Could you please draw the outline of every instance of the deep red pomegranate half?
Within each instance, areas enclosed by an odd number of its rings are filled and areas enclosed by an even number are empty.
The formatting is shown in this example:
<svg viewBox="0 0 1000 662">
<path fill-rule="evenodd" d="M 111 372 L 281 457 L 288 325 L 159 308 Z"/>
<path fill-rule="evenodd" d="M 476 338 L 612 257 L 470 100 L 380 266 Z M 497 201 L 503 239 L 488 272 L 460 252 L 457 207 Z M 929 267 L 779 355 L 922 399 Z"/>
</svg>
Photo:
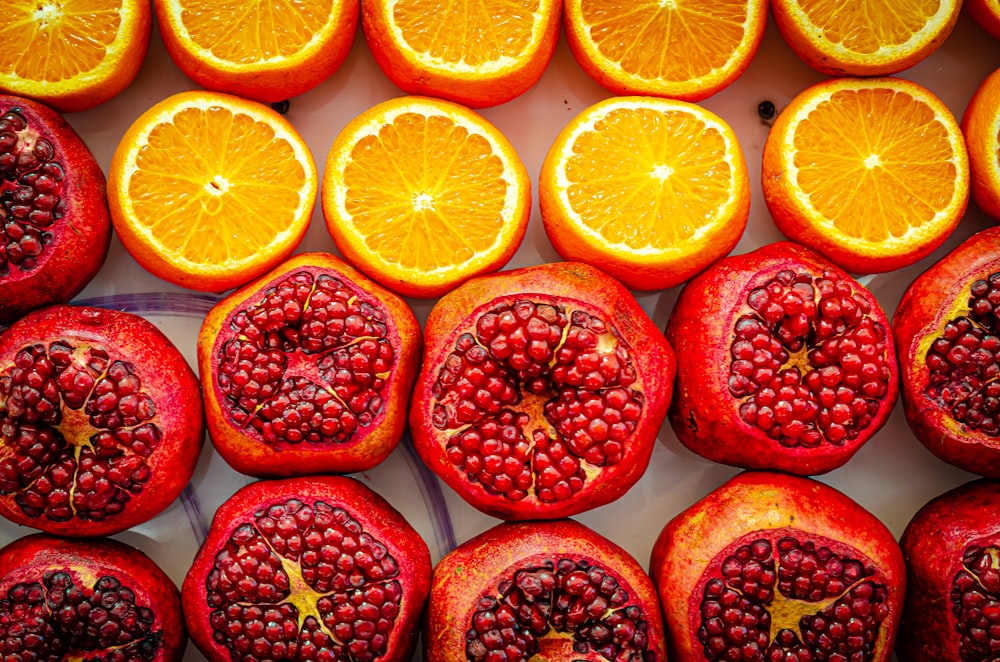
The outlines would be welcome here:
<svg viewBox="0 0 1000 662">
<path fill-rule="evenodd" d="M 0 550 L 0 659 L 11 662 L 78 660 L 112 662 L 179 662 L 183 657 L 187 640 L 177 586 L 144 552 L 121 542 L 109 539 L 71 540 L 43 534 L 34 534 L 11 542 Z"/>
<path fill-rule="evenodd" d="M 344 475 L 263 480 L 240 489 L 217 510 L 207 536 L 181 586 L 184 612 L 191 639 L 211 662 L 252 662 L 260 660 L 380 662 L 407 662 L 415 649 L 431 577 L 431 561 L 427 545 L 413 527 L 385 499 L 359 481 Z"/>
<path fill-rule="evenodd" d="M 1000 651 L 1000 493 L 1000 484 L 986 479 L 979 479 L 954 488 L 932 499 L 915 513 L 900 538 L 908 575 L 908 589 L 895 651 L 900 662 L 983 662 L 996 659 Z"/>
<path fill-rule="evenodd" d="M 662 616 L 653 582 L 639 564 L 625 549 L 571 518 L 544 521 L 500 523 L 452 550 L 435 566 L 424 631 L 423 648 L 425 662 L 513 662 L 518 660 L 637 662 L 665 662 L 666 656 Z"/>
<path fill-rule="evenodd" d="M 132 313 L 83 306 L 53 305 L 26 315 L 0 335 L 0 515 L 23 525 L 66 536 L 102 536 L 122 531 L 156 516 L 179 496 L 193 474 L 204 439 L 201 399 L 197 379 L 177 347 L 154 324 Z"/>
<path fill-rule="evenodd" d="M 220 301 L 204 319 L 198 342 L 198 358 L 210 436 L 217 451 L 237 472 L 260 477 L 283 477 L 316 473 L 348 473 L 370 469 L 385 459 L 399 443 L 405 426 L 407 404 L 419 362 L 422 340 L 420 326 L 407 303 L 330 253 L 308 253 L 294 256 L 269 273 Z"/>
<path fill-rule="evenodd" d="M 682 290 L 668 321 L 666 336 L 678 356 L 677 388 L 668 418 L 679 440 L 693 452 L 716 462 L 752 469 L 776 469 L 802 475 L 822 474 L 845 464 L 884 424 L 898 398 L 898 372 L 889 323 L 875 296 L 854 279 L 815 252 L 790 242 L 777 242 L 738 256 L 724 258 L 695 278 Z"/>
<path fill-rule="evenodd" d="M 667 523 L 655 542 L 649 571 L 658 589 L 667 624 L 671 660 L 741 660 L 747 662 L 882 662 L 890 659 L 906 590 L 906 578 L 902 555 L 893 535 L 876 517 L 841 492 L 811 478 L 766 471 L 746 471 L 734 477 Z"/>
<path fill-rule="evenodd" d="M 50 304 L 65 303 L 82 290 L 103 266 L 110 246 L 111 226 L 107 205 L 105 176 L 97 161 L 79 136 L 60 114 L 42 103 L 15 96 L 0 95 L 0 325 L 8 324 L 30 311 Z"/>
<path fill-rule="evenodd" d="M 915 279 L 901 299 L 892 321 L 900 368 L 901 392 L 906 418 L 916 437 L 940 459 L 970 472 L 993 478 L 1000 478 L 1000 296 L 1000 227 L 991 227 L 970 237 Z"/>
<path fill-rule="evenodd" d="M 628 290 L 615 279 L 586 264 L 562 262 L 502 272 L 470 280 L 441 298 L 429 313 L 425 326 L 425 356 L 411 402 L 410 427 L 416 450 L 427 465 L 470 504 L 488 514 L 503 519 L 557 518 L 572 515 L 613 501 L 627 491 L 645 471 L 672 393 L 675 361 L 670 346 Z"/>
</svg>

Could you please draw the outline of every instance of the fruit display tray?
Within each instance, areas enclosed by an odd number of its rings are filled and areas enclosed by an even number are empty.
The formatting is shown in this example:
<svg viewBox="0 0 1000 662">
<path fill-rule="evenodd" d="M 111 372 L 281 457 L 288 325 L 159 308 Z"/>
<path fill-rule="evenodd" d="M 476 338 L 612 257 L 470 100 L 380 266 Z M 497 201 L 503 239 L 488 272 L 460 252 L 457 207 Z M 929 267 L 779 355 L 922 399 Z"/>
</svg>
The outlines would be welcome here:
<svg viewBox="0 0 1000 662">
<path fill-rule="evenodd" d="M 818 478 L 846 493 L 881 519 L 897 537 L 920 506 L 945 491 L 975 477 L 934 458 L 911 434 L 898 403 L 888 423 L 846 466 Z M 645 477 L 618 501 L 575 518 L 629 550 L 646 567 L 653 542 L 666 522 L 740 470 L 703 460 L 683 447 L 665 422 Z M 536 198 L 526 238 L 508 268 L 560 260 L 543 231 L 537 203 L 537 176 L 546 152 L 559 130 L 582 109 L 610 95 L 586 75 L 572 57 L 563 38 L 541 81 L 520 97 L 504 105 L 479 111 L 510 138 L 531 174 Z M 803 64 L 783 41 L 771 22 L 750 68 L 731 86 L 701 103 L 731 124 L 739 138 L 750 169 L 752 198 L 748 227 L 735 252 L 741 253 L 781 238 L 765 207 L 760 187 L 760 158 L 770 122 L 758 107 L 770 101 L 779 112 L 799 91 L 825 77 Z M 470 507 L 423 466 L 406 439 L 380 467 L 356 476 L 390 500 L 426 539 L 435 562 L 456 545 L 498 522 Z M 152 520 L 114 537 L 141 548 L 180 585 L 217 507 L 238 488 L 252 481 L 229 467 L 207 441 L 194 477 L 181 498 Z M 145 272 L 115 239 L 103 270 L 75 301 L 134 311 L 158 324 L 195 367 L 195 343 L 202 318 L 219 296 L 177 288 Z M 320 169 L 335 135 L 353 117 L 382 100 L 401 95 L 376 66 L 359 32 L 347 61 L 332 77 L 310 92 L 290 100 L 287 116 L 308 142 Z M 92 110 L 66 115 L 106 171 L 123 132 L 142 111 L 172 93 L 196 87 L 172 63 L 155 28 L 150 50 L 137 79 L 122 95 Z M 943 99 L 959 119 L 977 84 L 1000 65 L 1000 41 L 989 37 L 964 11 L 951 35 L 933 56 L 899 75 L 925 85 Z M 958 229 L 933 256 L 893 273 L 859 277 L 875 294 L 890 316 L 912 279 L 971 234 L 994 223 L 971 203 Z M 665 325 L 680 287 L 635 295 L 660 329 Z M 335 251 L 317 204 L 310 229 L 299 251 Z M 32 532 L 4 521 L 0 523 L 0 544 Z M 409 300 L 422 324 L 434 301 Z M 205 660 L 189 643 L 185 662 Z"/>
</svg>

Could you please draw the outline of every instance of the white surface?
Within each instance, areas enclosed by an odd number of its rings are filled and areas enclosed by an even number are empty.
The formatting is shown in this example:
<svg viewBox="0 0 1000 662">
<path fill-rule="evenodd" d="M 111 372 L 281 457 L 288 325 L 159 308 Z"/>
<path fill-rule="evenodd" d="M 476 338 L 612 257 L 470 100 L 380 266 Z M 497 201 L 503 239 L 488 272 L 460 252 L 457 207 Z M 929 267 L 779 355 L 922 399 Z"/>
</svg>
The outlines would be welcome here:
<svg viewBox="0 0 1000 662">
<path fill-rule="evenodd" d="M 974 477 L 944 464 L 923 448 L 910 433 L 898 404 L 887 426 L 844 467 L 819 479 L 841 489 L 877 515 L 898 537 L 914 512 L 927 500 Z M 703 460 L 683 448 L 665 423 L 648 470 L 641 482 L 617 502 L 578 516 L 580 520 L 629 550 L 646 566 L 652 544 L 665 522 L 738 471 Z M 802 64 L 783 42 L 771 23 L 751 68 L 732 86 L 701 103 L 732 124 L 741 141 L 751 173 L 752 203 L 748 228 L 735 253 L 781 239 L 766 210 L 759 187 L 760 153 L 769 128 L 756 113 L 758 102 L 769 98 L 780 110 L 798 91 L 824 77 Z M 540 164 L 556 133 L 581 109 L 610 95 L 585 75 L 561 40 L 554 58 L 539 84 L 511 103 L 480 111 L 511 139 L 530 171 L 536 193 Z M 335 75 L 313 91 L 292 100 L 288 117 L 307 140 L 321 169 L 333 137 L 351 118 L 377 102 L 401 94 L 377 68 L 359 32 L 349 58 Z M 155 29 L 150 51 L 138 78 L 123 95 L 91 111 L 67 115 L 106 170 L 122 133 L 143 110 L 172 92 L 196 87 L 171 62 Z M 928 86 L 960 117 L 976 85 L 1000 65 L 1000 42 L 991 38 L 963 13 L 951 37 L 931 58 L 900 75 Z M 116 537 L 141 547 L 180 584 L 197 548 L 197 538 L 180 501 L 152 521 Z M 362 477 L 406 515 L 430 544 L 435 562 L 445 551 L 435 535 L 412 459 L 401 448 L 380 466 Z M 137 292 L 183 292 L 141 270 L 115 239 L 106 266 L 79 298 Z M 905 287 L 924 269 L 962 239 L 991 223 L 973 204 L 948 244 L 929 259 L 897 272 L 864 279 L 891 315 Z M 207 443 L 192 485 L 206 519 L 227 496 L 250 480 L 233 472 Z M 536 200 L 525 241 L 509 267 L 559 260 L 542 229 Z M 469 507 L 442 485 L 455 538 L 460 542 L 497 523 Z M 194 365 L 195 339 L 200 322 L 196 317 L 150 317 L 166 331 Z M 662 329 L 680 288 L 638 295 L 639 301 Z M 310 231 L 300 250 L 334 250 L 317 205 Z M 0 521 L 0 544 L 30 532 Z M 411 301 L 422 323 L 433 302 Z M 191 644 L 185 661 L 204 660 Z"/>
</svg>

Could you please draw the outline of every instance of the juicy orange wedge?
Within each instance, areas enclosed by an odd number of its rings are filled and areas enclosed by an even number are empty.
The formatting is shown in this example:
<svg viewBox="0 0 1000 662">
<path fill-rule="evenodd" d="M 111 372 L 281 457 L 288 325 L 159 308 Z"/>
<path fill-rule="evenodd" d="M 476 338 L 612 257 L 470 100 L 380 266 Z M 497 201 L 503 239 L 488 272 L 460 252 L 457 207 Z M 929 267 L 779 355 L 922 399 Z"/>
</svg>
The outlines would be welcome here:
<svg viewBox="0 0 1000 662">
<path fill-rule="evenodd" d="M 109 203 L 116 232 L 128 252 L 151 273 L 173 283 L 196 290 L 217 292 L 244 284 L 273 267 L 295 250 L 305 233 L 315 204 L 318 178 L 315 163 L 304 140 L 282 116 L 263 104 L 220 93 L 194 91 L 175 94 L 146 110 L 125 133 L 112 158 L 109 174 Z"/>
<path fill-rule="evenodd" d="M 511 258 L 523 239 L 530 212 L 531 193 L 529 176 L 513 146 L 496 127 L 474 111 L 452 102 L 412 95 L 383 102 L 357 116 L 336 137 L 328 155 L 322 183 L 322 206 L 328 229 L 342 255 L 370 277 L 402 295 L 424 298 L 439 296 L 472 276 L 497 270 Z"/>
</svg>

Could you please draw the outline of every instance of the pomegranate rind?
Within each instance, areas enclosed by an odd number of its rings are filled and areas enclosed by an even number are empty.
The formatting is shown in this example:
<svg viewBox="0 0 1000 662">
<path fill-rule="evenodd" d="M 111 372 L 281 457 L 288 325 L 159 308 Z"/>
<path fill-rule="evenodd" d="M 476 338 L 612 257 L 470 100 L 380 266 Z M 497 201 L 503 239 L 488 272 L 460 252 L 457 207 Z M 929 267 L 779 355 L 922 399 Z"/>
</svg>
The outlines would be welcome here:
<svg viewBox="0 0 1000 662">
<path fill-rule="evenodd" d="M 378 659 L 382 662 L 403 662 L 410 660 L 417 645 L 421 622 L 431 581 L 432 565 L 429 549 L 425 541 L 401 513 L 379 494 L 354 478 L 343 476 L 309 476 L 256 481 L 239 489 L 217 509 L 204 542 L 200 546 L 181 586 L 181 596 L 186 625 L 193 643 L 212 662 L 232 662 L 230 650 L 216 639 L 210 620 L 211 609 L 207 603 L 207 581 L 218 553 L 226 547 L 233 531 L 242 525 L 255 522 L 256 516 L 273 504 L 279 504 L 295 499 L 310 504 L 321 501 L 335 508 L 343 508 L 360 524 L 363 530 L 379 540 L 399 564 L 398 577 L 403 590 L 399 613 L 395 620 L 386 651 Z"/>
<path fill-rule="evenodd" d="M 970 290 L 975 281 L 1000 271 L 1000 227 L 990 227 L 971 236 L 918 276 L 904 292 L 893 317 L 892 326 L 900 369 L 902 404 L 907 423 L 919 441 L 936 456 L 945 462 L 975 474 L 992 478 L 1000 478 L 1000 436 L 991 436 L 981 431 L 971 429 L 954 419 L 950 412 L 926 394 L 930 381 L 930 371 L 926 364 L 926 357 L 934 340 L 940 336 L 947 321 L 969 315 Z"/>
<path fill-rule="evenodd" d="M 51 304 L 66 303 L 80 292 L 96 275 L 106 261 L 111 239 L 111 223 L 106 194 L 106 178 L 98 162 L 80 136 L 61 114 L 43 103 L 12 95 L 0 95 L 0 114 L 15 109 L 27 119 L 28 131 L 44 138 L 52 144 L 58 160 L 64 167 L 63 187 L 57 209 L 64 215 L 48 228 L 52 240 L 41 253 L 34 268 L 27 272 L 16 268 L 0 274 L 0 325 L 11 323 L 29 312 Z"/>
<path fill-rule="evenodd" d="M 668 418 L 677 437 L 686 448 L 708 460 L 747 469 L 777 470 L 799 475 L 819 475 L 843 466 L 884 426 L 897 400 L 899 387 L 898 368 L 888 319 L 874 295 L 845 272 L 812 250 L 792 242 L 780 241 L 743 254 L 722 259 L 694 278 L 682 291 L 668 320 L 664 333 L 677 355 L 677 383 Z M 817 447 L 784 446 L 769 437 L 764 430 L 743 420 L 740 411 L 741 400 L 730 393 L 728 385 L 736 320 L 753 310 L 746 304 L 749 293 L 762 285 L 780 271 L 788 269 L 810 273 L 815 276 L 828 272 L 849 281 L 854 292 L 867 300 L 871 308 L 869 315 L 885 332 L 886 353 L 884 361 L 889 373 L 885 393 L 872 420 L 855 438 L 836 445 L 825 440 Z"/>
<path fill-rule="evenodd" d="M 958 621 L 953 609 L 952 593 L 956 574 L 964 568 L 963 555 L 968 546 L 993 547 L 1000 545 L 1000 522 L 995 515 L 1000 509 L 1000 485 L 988 479 L 977 479 L 958 486 L 930 500 L 915 513 L 899 539 L 907 569 L 908 587 L 895 652 L 901 662 L 936 660 L 943 662 L 965 662 L 959 648 L 961 639 Z"/>
<path fill-rule="evenodd" d="M 18 352 L 25 347 L 62 340 L 73 346 L 98 346 L 106 349 L 112 360 L 119 359 L 127 363 L 141 379 L 143 391 L 153 398 L 156 408 L 152 421 L 160 430 L 160 441 L 145 460 L 150 476 L 140 492 L 131 494 L 124 509 L 101 520 L 74 518 L 63 521 L 26 515 L 15 502 L 14 495 L 0 495 L 0 515 L 18 524 L 35 528 L 54 535 L 70 537 L 88 537 L 112 535 L 146 522 L 162 512 L 178 498 L 193 476 L 204 443 L 204 421 L 201 394 L 197 378 L 181 352 L 161 330 L 143 317 L 123 311 L 76 305 L 52 305 L 26 315 L 0 335 L 0 378 L 8 373 Z M 0 434 L 0 458 L 12 453 L 14 440 Z M 6 416 L 6 403 L 0 400 L 0 418 Z"/>
<path fill-rule="evenodd" d="M 343 474 L 368 470 L 383 462 L 400 443 L 406 424 L 406 412 L 412 386 L 417 374 L 423 343 L 419 322 L 405 300 L 371 280 L 346 262 L 329 253 L 313 252 L 293 256 L 265 275 L 225 297 L 209 311 L 200 329 L 197 345 L 199 373 L 205 400 L 206 417 L 210 438 L 215 448 L 231 467 L 240 473 L 261 478 L 275 478 L 321 473 Z M 241 310 L 259 300 L 268 289 L 284 278 L 302 270 L 316 276 L 324 274 L 338 279 L 374 306 L 385 311 L 389 338 L 396 353 L 394 366 L 381 391 L 385 403 L 378 416 L 351 440 L 342 444 L 311 445 L 286 443 L 271 445 L 249 426 L 241 426 L 233 420 L 225 395 L 219 387 L 217 358 L 220 347 L 234 335 L 229 329 L 230 319 Z"/>
<path fill-rule="evenodd" d="M 628 289 L 617 280 L 594 267 L 578 262 L 558 262 L 500 272 L 471 279 L 442 297 L 430 311 L 424 326 L 425 350 L 410 406 L 409 421 L 415 449 L 425 464 L 468 503 L 485 514 L 504 520 L 555 519 L 571 516 L 613 502 L 629 490 L 644 474 L 673 393 L 676 362 L 673 349 Z M 613 324 L 635 363 L 637 377 L 633 386 L 645 396 L 644 410 L 626 444 L 623 459 L 592 474 L 582 489 L 566 499 L 546 503 L 531 495 L 517 501 L 486 491 L 480 483 L 469 481 L 462 469 L 451 462 L 446 451 L 448 438 L 457 430 L 438 431 L 433 424 L 435 399 L 433 391 L 438 375 L 461 335 L 475 330 L 477 318 L 489 310 L 526 299 L 584 311 Z M 532 425 L 546 423 L 532 420 Z"/>
<path fill-rule="evenodd" d="M 697 636 L 704 585 L 710 577 L 708 572 L 720 559 L 720 555 L 737 541 L 755 533 L 766 535 L 777 530 L 795 530 L 803 537 L 814 535 L 849 546 L 874 564 L 876 571 L 874 577 L 888 588 L 889 613 L 883 622 L 875 652 L 868 662 L 883 662 L 890 659 L 906 591 L 906 579 L 903 555 L 891 531 L 875 516 L 839 490 L 811 478 L 770 471 L 745 471 L 736 475 L 666 523 L 654 543 L 650 560 L 650 574 L 659 593 L 666 623 L 669 659 L 691 660 L 704 658 L 704 649 Z"/>
<path fill-rule="evenodd" d="M 178 662 L 183 658 L 188 639 L 184 624 L 179 591 L 168 575 L 144 552 L 121 541 L 103 538 L 72 540 L 41 533 L 36 533 L 15 540 L 0 549 L 0 596 L 6 596 L 10 588 L 20 582 L 40 582 L 46 573 L 64 571 L 70 574 L 76 584 L 87 590 L 92 589 L 95 578 L 106 575 L 114 577 L 134 592 L 136 605 L 149 607 L 155 614 L 155 629 L 161 636 L 161 646 L 156 655 L 148 662 Z"/>
<path fill-rule="evenodd" d="M 666 661 L 666 641 L 658 595 L 651 579 L 636 559 L 620 546 L 572 518 L 541 521 L 500 523 L 468 540 L 447 554 L 435 565 L 427 607 L 422 645 L 426 662 L 447 662 L 466 659 L 466 633 L 470 629 L 479 598 L 499 596 L 498 583 L 511 579 L 518 569 L 548 560 L 564 558 L 586 561 L 610 573 L 631 597 L 630 603 L 641 607 L 648 626 L 648 660 Z M 546 649 L 551 655 L 547 660 L 603 659 L 565 650 L 565 656 L 558 656 L 557 649 Z"/>
</svg>

